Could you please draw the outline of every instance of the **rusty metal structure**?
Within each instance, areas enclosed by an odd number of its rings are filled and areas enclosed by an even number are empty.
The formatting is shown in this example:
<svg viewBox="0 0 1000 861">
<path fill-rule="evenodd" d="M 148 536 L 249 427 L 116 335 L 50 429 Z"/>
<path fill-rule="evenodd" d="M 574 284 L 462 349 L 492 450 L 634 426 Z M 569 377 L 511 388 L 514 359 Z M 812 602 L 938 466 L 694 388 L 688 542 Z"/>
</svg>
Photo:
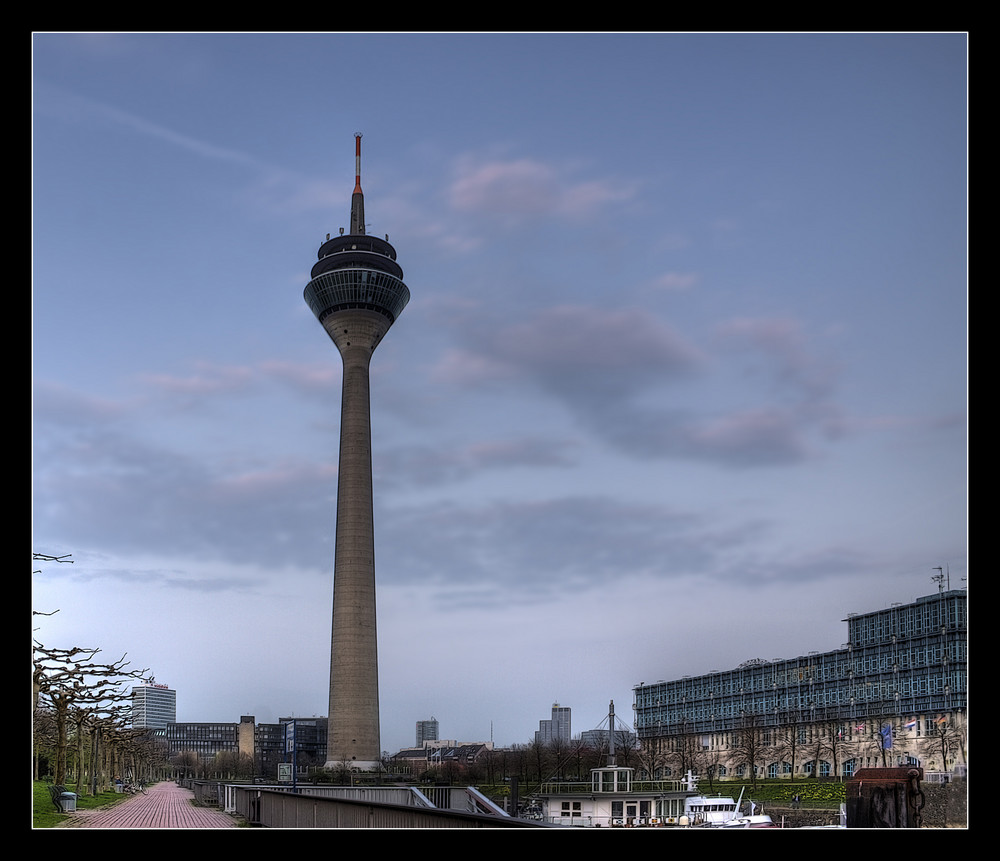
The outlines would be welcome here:
<svg viewBox="0 0 1000 861">
<path fill-rule="evenodd" d="M 860 769 L 847 784 L 847 828 L 919 828 L 922 824 L 922 809 L 924 805 L 924 795 L 920 787 L 923 770 L 917 767 L 900 767 Z"/>
</svg>

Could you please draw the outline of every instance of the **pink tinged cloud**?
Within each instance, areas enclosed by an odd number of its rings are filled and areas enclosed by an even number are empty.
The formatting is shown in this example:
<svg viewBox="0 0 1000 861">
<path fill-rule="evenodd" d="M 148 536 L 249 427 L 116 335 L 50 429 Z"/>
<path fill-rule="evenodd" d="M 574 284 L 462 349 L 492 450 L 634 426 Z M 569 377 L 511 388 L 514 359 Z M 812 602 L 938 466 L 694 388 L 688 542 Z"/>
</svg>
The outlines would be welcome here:
<svg viewBox="0 0 1000 861">
<path fill-rule="evenodd" d="M 632 193 L 629 189 L 612 182 L 597 180 L 574 182 L 563 177 L 551 166 L 529 159 L 519 159 L 511 161 L 495 161 L 478 165 L 466 164 L 459 168 L 459 175 L 450 188 L 450 200 L 453 207 L 460 211 L 512 215 L 536 215 L 587 216 L 608 202 L 628 199 Z"/>
</svg>

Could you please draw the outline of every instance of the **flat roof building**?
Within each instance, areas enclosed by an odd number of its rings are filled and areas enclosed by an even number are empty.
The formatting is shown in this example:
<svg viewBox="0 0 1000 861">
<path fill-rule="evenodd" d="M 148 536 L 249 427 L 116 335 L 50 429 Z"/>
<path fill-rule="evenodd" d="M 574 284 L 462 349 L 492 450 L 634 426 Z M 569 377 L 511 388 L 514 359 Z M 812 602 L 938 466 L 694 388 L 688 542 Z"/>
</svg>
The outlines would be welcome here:
<svg viewBox="0 0 1000 861">
<path fill-rule="evenodd" d="M 302 718 L 282 717 L 276 724 L 256 723 L 254 715 L 243 715 L 238 722 L 204 722 L 170 723 L 153 734 L 164 745 L 167 758 L 172 759 L 183 754 L 194 754 L 201 766 L 211 769 L 213 760 L 220 753 L 236 754 L 246 757 L 247 766 L 255 775 L 275 779 L 277 772 L 277 763 L 292 762 L 293 745 L 296 764 L 301 771 L 325 765 L 327 757 L 327 719 L 323 717 Z M 183 764 L 192 767 L 194 761 Z"/>
<path fill-rule="evenodd" d="M 131 723 L 134 728 L 147 728 L 162 729 L 169 723 L 176 721 L 176 692 L 166 685 L 150 683 L 132 688 L 131 697 Z"/>
<path fill-rule="evenodd" d="M 539 728 L 535 734 L 535 741 L 542 745 L 549 745 L 553 743 L 569 743 L 571 739 L 571 707 L 561 707 L 558 703 L 554 703 L 551 710 L 551 718 L 539 721 Z"/>
<path fill-rule="evenodd" d="M 439 737 L 439 722 L 433 717 L 428 720 L 420 720 L 416 722 L 415 747 L 420 748 L 427 741 L 436 741 Z"/>
</svg>

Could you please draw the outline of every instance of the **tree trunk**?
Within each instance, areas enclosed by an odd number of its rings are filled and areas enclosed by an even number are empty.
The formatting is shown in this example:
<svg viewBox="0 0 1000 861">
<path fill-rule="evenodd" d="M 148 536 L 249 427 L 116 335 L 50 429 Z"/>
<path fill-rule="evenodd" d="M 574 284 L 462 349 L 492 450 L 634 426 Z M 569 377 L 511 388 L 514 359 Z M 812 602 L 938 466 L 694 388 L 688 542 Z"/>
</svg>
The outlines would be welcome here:
<svg viewBox="0 0 1000 861">
<path fill-rule="evenodd" d="M 57 736 L 55 761 L 53 771 L 53 780 L 56 785 L 65 785 L 66 774 L 68 741 L 67 736 L 67 718 L 65 706 L 56 700 L 55 706 L 56 728 Z"/>
</svg>

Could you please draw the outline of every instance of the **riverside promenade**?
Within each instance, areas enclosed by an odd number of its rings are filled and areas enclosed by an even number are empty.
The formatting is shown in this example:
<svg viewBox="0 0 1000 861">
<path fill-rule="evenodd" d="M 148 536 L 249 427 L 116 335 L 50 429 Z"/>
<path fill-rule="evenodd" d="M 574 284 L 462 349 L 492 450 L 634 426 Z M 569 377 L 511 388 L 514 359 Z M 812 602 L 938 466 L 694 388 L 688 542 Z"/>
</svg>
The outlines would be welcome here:
<svg viewBox="0 0 1000 861">
<path fill-rule="evenodd" d="M 56 828 L 133 829 L 211 829 L 239 827 L 240 820 L 215 808 L 193 806 L 194 793 L 181 787 L 172 781 L 165 781 L 149 787 L 146 794 L 138 794 L 110 808 L 101 810 L 78 810 Z"/>
</svg>

